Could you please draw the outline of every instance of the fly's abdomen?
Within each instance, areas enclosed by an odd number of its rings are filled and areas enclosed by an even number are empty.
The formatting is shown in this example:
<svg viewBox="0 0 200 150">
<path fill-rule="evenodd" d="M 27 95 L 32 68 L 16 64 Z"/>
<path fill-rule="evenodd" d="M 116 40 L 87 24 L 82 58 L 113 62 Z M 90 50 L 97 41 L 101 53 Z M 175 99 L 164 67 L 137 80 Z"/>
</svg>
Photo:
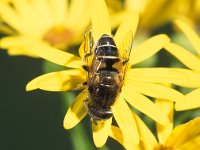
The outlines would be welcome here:
<svg viewBox="0 0 200 150">
<path fill-rule="evenodd" d="M 95 92 L 92 94 L 94 94 L 93 101 L 94 103 L 101 107 L 107 107 L 107 108 L 111 106 L 114 102 L 116 98 L 118 91 L 118 85 L 114 84 L 110 85 L 106 84 L 99 84 L 94 88 L 96 88 Z"/>
<path fill-rule="evenodd" d="M 99 77 L 98 82 L 97 82 L 90 86 L 89 91 L 91 96 L 92 102 L 93 100 L 94 105 L 98 105 L 99 107 L 103 107 L 107 108 L 111 106 L 115 101 L 121 89 L 121 83 L 120 85 L 119 75 L 117 71 L 110 71 L 102 70 L 100 71 L 99 72 Z"/>
</svg>

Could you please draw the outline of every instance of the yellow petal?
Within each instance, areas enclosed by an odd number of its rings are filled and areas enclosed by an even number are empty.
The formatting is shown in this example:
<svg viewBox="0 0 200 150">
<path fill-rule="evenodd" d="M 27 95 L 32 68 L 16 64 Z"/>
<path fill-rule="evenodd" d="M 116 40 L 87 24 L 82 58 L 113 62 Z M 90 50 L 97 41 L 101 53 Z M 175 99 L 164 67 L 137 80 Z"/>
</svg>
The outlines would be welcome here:
<svg viewBox="0 0 200 150">
<path fill-rule="evenodd" d="M 149 150 L 153 150 L 153 149 L 157 143 L 156 139 L 152 133 L 151 131 L 139 117 L 138 117 L 134 112 L 133 115 L 135 118 L 137 125 L 139 133 L 140 139 L 141 140 L 140 143 L 141 149 Z"/>
<path fill-rule="evenodd" d="M 81 33 L 85 32 L 85 31 L 87 27 L 90 22 L 90 0 L 73 0 L 70 5 L 69 12 L 69 16 L 67 20 L 67 22 L 72 30 L 75 30 L 77 32 L 83 32 Z M 81 19 L 81 24 L 80 22 Z"/>
<path fill-rule="evenodd" d="M 170 68 L 135 68 L 127 71 L 127 75 L 126 76 L 127 80 L 140 81 L 140 82 L 157 83 L 162 83 L 171 84 L 171 83 L 182 86 L 194 88 L 196 87 L 200 87 L 200 74 L 196 72 L 192 71 L 188 69 Z"/>
<path fill-rule="evenodd" d="M 170 44 L 166 45 L 165 49 L 173 55 L 179 60 L 186 66 L 191 69 L 196 71 L 200 71 L 200 59 L 194 55 L 193 54 L 182 47 L 174 43 L 168 43 Z"/>
<path fill-rule="evenodd" d="M 173 102 L 170 102 L 166 100 L 162 99 L 156 99 L 156 103 L 158 107 L 160 107 L 161 110 L 165 113 L 165 117 L 167 117 L 168 118 L 170 122 L 167 124 L 163 126 L 164 125 L 156 124 L 157 131 L 157 135 L 159 140 L 159 144 L 164 144 L 171 133 L 173 129 L 173 110 L 174 112 Z"/>
<path fill-rule="evenodd" d="M 97 147 L 101 147 L 106 143 L 108 136 L 109 131 L 111 126 L 112 120 L 112 118 L 109 119 L 105 121 L 97 121 L 97 125 L 96 126 L 93 122 L 92 124 L 93 138 L 93 139 L 96 146 Z"/>
<path fill-rule="evenodd" d="M 59 71 L 46 74 L 38 77 L 34 79 L 27 84 L 26 89 L 28 91 L 32 90 L 39 89 L 50 91 L 67 91 L 72 90 L 79 87 L 77 86 L 85 81 L 85 76 L 83 76 L 81 70 L 77 69 L 70 69 L 72 70 Z"/>
<path fill-rule="evenodd" d="M 128 150 L 133 150 L 131 149 L 137 150 L 137 149 L 139 150 L 139 146 L 137 145 L 133 145 L 132 141 L 130 144 L 130 141 L 125 138 L 124 137 L 124 136 L 121 130 L 119 130 L 121 129 L 115 126 L 111 126 L 111 129 L 109 133 L 109 136 L 120 143 L 120 144 L 124 146 L 124 148 L 126 148 Z"/>
<path fill-rule="evenodd" d="M 37 22 L 38 20 L 40 24 L 42 21 L 42 26 L 46 28 L 43 29 L 47 32 L 48 29 L 55 25 L 54 19 L 55 19 L 52 14 L 52 7 L 51 7 L 49 2 L 51 1 L 42 0 L 38 1 L 33 0 L 29 3 L 31 3 L 30 5 L 34 11 L 31 13 L 35 13 L 35 14 L 37 17 Z"/>
<path fill-rule="evenodd" d="M 190 26 L 189 28 L 189 24 L 188 26 L 184 21 L 180 20 L 175 20 L 174 22 L 182 31 L 186 36 L 193 46 L 194 48 L 198 53 L 200 56 L 200 39 L 196 32 L 195 31 L 194 32 Z"/>
<path fill-rule="evenodd" d="M 157 35 L 153 37 L 152 37 L 136 47 L 132 49 L 132 51 L 130 57 L 130 62 L 128 62 L 132 65 L 140 62 L 150 57 L 156 53 L 163 48 L 166 44 L 170 42 L 170 40 L 168 36 L 163 34 L 159 34 L 161 35 Z"/>
<path fill-rule="evenodd" d="M 186 101 L 182 102 L 177 102 L 175 105 L 176 110 L 179 111 L 192 109 L 196 108 L 200 108 L 200 99 L 199 101 L 200 95 L 200 89 L 198 89 L 200 88 L 196 89 L 186 95 Z"/>
<path fill-rule="evenodd" d="M 141 1 L 135 0 L 126 0 L 125 3 L 125 8 L 130 11 L 136 11 L 140 13 L 142 13 L 147 3 L 148 2 L 150 1 L 144 0 L 139 0 Z"/>
<path fill-rule="evenodd" d="M 0 14 L 2 19 L 11 26 L 15 29 L 22 33 L 24 33 L 28 32 L 28 29 L 26 25 L 20 18 L 17 14 L 12 8 L 6 1 L 0 1 Z"/>
<path fill-rule="evenodd" d="M 125 138 L 131 141 L 132 141 L 133 145 L 135 145 L 139 144 L 139 137 L 137 128 L 134 117 L 133 118 L 132 113 L 129 107 L 123 98 L 121 94 L 119 98 L 112 107 L 114 117 L 116 121 L 124 135 L 124 139 Z"/>
<path fill-rule="evenodd" d="M 173 69 L 176 71 L 181 74 L 185 76 L 185 80 L 182 80 L 184 81 L 178 83 L 178 82 L 174 84 L 176 84 L 182 86 L 193 88 L 200 87 L 200 80 L 199 82 L 200 78 L 200 73 L 195 71 L 192 71 L 188 69 L 182 69 L 176 68 L 178 69 Z"/>
<path fill-rule="evenodd" d="M 35 10 L 32 6 L 30 2 L 26 0 L 16 0 L 12 3 L 14 7 L 13 10 L 14 8 L 16 9 L 16 13 L 20 16 L 20 18 L 26 25 L 29 29 L 30 31 L 28 32 L 31 32 L 34 36 L 34 34 L 38 35 L 37 34 L 41 35 L 40 33 L 43 31 L 46 26 L 45 25 L 46 23 L 44 22 L 43 24 L 43 17 L 42 19 L 40 15 L 38 18 L 38 12 L 36 11 Z M 42 24 L 41 22 L 42 20 Z"/>
<path fill-rule="evenodd" d="M 66 0 L 51 0 L 50 3 L 51 1 L 51 5 L 52 11 L 51 11 L 53 15 L 54 20 L 55 18 L 55 23 L 59 25 L 60 24 L 64 24 L 65 21 L 67 17 L 68 5 L 68 1 Z"/>
<path fill-rule="evenodd" d="M 188 141 L 181 146 L 180 147 L 181 150 L 198 150 L 200 147 L 200 135 L 194 138 L 189 141 Z"/>
<path fill-rule="evenodd" d="M 176 126 L 172 133 L 168 138 L 166 143 L 165 146 L 170 147 L 172 147 L 176 149 L 179 149 L 182 145 L 196 137 L 200 135 L 200 118 L 198 118 L 200 117 L 196 118 L 184 124 Z"/>
<path fill-rule="evenodd" d="M 94 33 L 95 38 L 99 39 L 100 38 L 102 34 L 106 34 L 111 35 L 111 31 L 110 20 L 106 4 L 104 0 L 92 0 L 91 3 L 91 13 L 92 17 L 91 15 L 92 23 L 92 30 Z"/>
<path fill-rule="evenodd" d="M 8 35 L 13 35 L 17 32 L 15 31 L 8 26 L 4 24 L 0 23 L 0 32 L 5 34 Z M 2 20 L 1 19 L 1 21 L 2 21 Z"/>
<path fill-rule="evenodd" d="M 11 47 L 20 47 L 28 45 L 27 46 L 37 45 L 43 43 L 42 41 L 33 39 L 32 38 L 28 38 L 23 36 L 7 36 L 9 37 L 5 37 L 0 40 L 0 44 L 1 48 L 5 48 L 7 49 Z"/>
<path fill-rule="evenodd" d="M 168 123 L 169 121 L 165 116 L 165 115 L 157 105 L 153 103 L 153 102 L 143 95 L 133 90 L 132 91 L 132 86 L 127 86 L 127 84 L 123 86 L 122 92 L 123 96 L 126 100 L 129 103 L 134 107 L 140 111 L 147 115 L 153 119 L 157 122 L 164 125 Z"/>
<path fill-rule="evenodd" d="M 63 124 L 65 129 L 70 129 L 77 125 L 82 119 L 86 116 L 87 112 L 83 104 L 84 100 L 86 100 L 87 94 L 87 90 L 85 90 L 81 92 L 76 98 L 68 110 L 64 118 L 64 120 Z"/>
<path fill-rule="evenodd" d="M 13 47 L 8 49 L 8 54 L 12 56 L 19 56 L 17 55 L 24 56 L 22 55 L 32 57 L 34 58 L 38 58 L 39 57 L 28 52 L 22 47 Z"/>
<path fill-rule="evenodd" d="M 172 20 L 172 17 L 173 19 L 176 13 L 177 15 L 178 10 L 180 10 L 180 6 L 182 6 L 184 10 L 185 10 L 183 6 L 189 5 L 189 4 L 182 5 L 182 1 L 178 0 L 172 1 L 165 0 L 159 1 L 149 0 L 144 2 L 146 3 L 144 6 L 144 11 L 142 12 L 143 18 L 142 23 L 141 21 L 141 26 L 143 26 L 143 28 L 148 28 L 146 29 L 154 30 L 159 28 L 165 24 L 166 24 Z M 151 10 L 151 13 L 148 11 Z"/>
<path fill-rule="evenodd" d="M 177 91 L 169 87 L 159 84 L 150 83 L 140 82 L 132 80 L 128 80 L 127 82 L 129 83 L 126 83 L 132 85 L 132 89 L 134 89 L 136 91 L 145 95 L 147 95 L 151 97 L 164 99 L 176 102 L 182 101 L 186 100 L 185 99 L 184 95 Z"/>
<path fill-rule="evenodd" d="M 117 46 L 120 49 L 118 50 L 124 51 L 129 50 L 127 49 L 131 48 L 132 42 L 133 42 L 133 38 L 135 34 L 138 24 L 139 20 L 139 15 L 137 13 L 131 12 L 129 13 L 127 13 L 127 15 L 122 22 L 116 33 L 114 38 Z"/>
<path fill-rule="evenodd" d="M 127 14 L 131 13 L 127 11 L 122 11 L 120 12 L 116 12 L 118 13 L 113 12 L 112 14 L 112 11 L 110 16 L 111 18 L 111 29 L 115 29 L 119 26 L 122 21 L 127 15 Z M 109 7 L 109 4 L 108 5 Z"/>
<path fill-rule="evenodd" d="M 175 70 L 171 68 L 135 68 L 128 70 L 126 74 L 127 74 L 126 76 L 127 80 L 132 80 L 151 83 L 173 83 L 180 82 L 185 80 L 185 76 Z"/>
<path fill-rule="evenodd" d="M 33 54 L 43 58 L 59 65 L 75 68 L 81 68 L 81 59 L 78 57 L 74 55 L 60 50 L 46 45 L 41 44 L 39 45 L 35 45 L 31 47 L 26 47 L 27 51 Z"/>
<path fill-rule="evenodd" d="M 5 49 L 9 49 L 8 50 L 9 55 L 23 55 L 37 58 L 39 56 L 34 55 L 27 51 L 27 49 L 23 46 L 27 45 L 25 46 L 30 46 L 31 48 L 31 45 L 40 44 L 42 43 L 42 41 L 38 41 L 38 42 L 34 40 L 32 40 L 22 36 L 7 36 L 9 37 L 5 37 L 0 40 L 0 47 Z"/>
</svg>

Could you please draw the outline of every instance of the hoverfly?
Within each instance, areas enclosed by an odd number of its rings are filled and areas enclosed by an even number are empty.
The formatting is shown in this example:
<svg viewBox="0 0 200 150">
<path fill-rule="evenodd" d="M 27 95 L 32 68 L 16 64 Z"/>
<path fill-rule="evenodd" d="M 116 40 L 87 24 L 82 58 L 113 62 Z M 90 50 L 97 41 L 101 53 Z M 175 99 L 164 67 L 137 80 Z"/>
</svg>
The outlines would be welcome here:
<svg viewBox="0 0 200 150">
<path fill-rule="evenodd" d="M 88 72 L 87 80 L 85 83 L 88 89 L 88 96 L 84 103 L 86 109 L 91 117 L 92 121 L 105 120 L 109 119 L 113 114 L 111 107 L 114 103 L 118 97 L 123 85 L 124 79 L 125 74 L 129 58 L 131 47 L 130 45 L 129 50 L 125 50 L 125 55 L 123 56 L 119 51 L 112 37 L 104 33 L 95 43 L 91 31 L 88 31 L 85 36 L 85 49 L 82 68 Z"/>
</svg>

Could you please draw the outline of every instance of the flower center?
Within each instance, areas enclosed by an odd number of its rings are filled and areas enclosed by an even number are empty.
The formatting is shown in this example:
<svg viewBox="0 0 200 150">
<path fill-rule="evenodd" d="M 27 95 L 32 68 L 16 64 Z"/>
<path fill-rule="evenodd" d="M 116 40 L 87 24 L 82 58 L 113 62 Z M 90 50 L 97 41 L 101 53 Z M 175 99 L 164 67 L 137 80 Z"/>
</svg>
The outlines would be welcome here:
<svg viewBox="0 0 200 150">
<path fill-rule="evenodd" d="M 46 34 L 44 35 L 43 40 L 47 41 L 50 45 L 56 47 L 56 48 L 65 49 L 67 46 L 68 48 L 69 43 L 70 43 L 73 36 L 73 35 L 72 31 L 69 30 L 64 27 L 60 26 L 56 26 L 48 30 Z"/>
</svg>

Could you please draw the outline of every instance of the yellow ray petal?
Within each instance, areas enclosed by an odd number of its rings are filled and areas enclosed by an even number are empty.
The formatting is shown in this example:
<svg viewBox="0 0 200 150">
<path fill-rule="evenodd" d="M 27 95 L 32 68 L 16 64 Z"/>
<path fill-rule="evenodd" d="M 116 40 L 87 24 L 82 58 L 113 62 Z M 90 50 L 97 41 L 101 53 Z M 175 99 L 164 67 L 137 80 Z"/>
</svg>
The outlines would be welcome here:
<svg viewBox="0 0 200 150">
<path fill-rule="evenodd" d="M 52 14 L 52 11 L 49 1 L 43 0 L 38 1 L 32 0 L 31 0 L 31 4 L 30 4 L 35 13 L 35 16 L 37 16 L 37 20 L 41 23 L 42 21 L 42 26 L 43 26 L 46 32 L 54 25 L 55 25 L 54 19 L 55 19 Z"/>
<path fill-rule="evenodd" d="M 131 149 L 138 150 L 136 149 L 140 150 L 139 149 L 138 145 L 133 145 L 132 141 L 130 144 L 130 141 L 125 138 L 124 137 L 124 136 L 121 130 L 119 130 L 121 129 L 115 126 L 111 126 L 111 129 L 109 133 L 109 136 L 120 143 L 122 145 L 128 150 L 130 149 L 131 150 Z"/>
<path fill-rule="evenodd" d="M 194 138 L 189 141 L 188 141 L 182 145 L 180 147 L 181 150 L 198 150 L 200 147 L 200 135 Z"/>
<path fill-rule="evenodd" d="M 164 144 L 171 133 L 173 129 L 173 110 L 174 112 L 173 102 L 171 102 L 161 99 L 156 99 L 156 103 L 158 107 L 160 107 L 161 110 L 165 113 L 166 117 L 168 117 L 170 122 L 167 124 L 163 126 L 164 125 L 156 124 L 157 131 L 157 135 L 159 140 L 159 144 Z"/>
<path fill-rule="evenodd" d="M 2 38 L 0 41 L 0 47 L 5 49 L 9 49 L 8 50 L 9 55 L 23 55 L 28 56 L 26 55 L 37 58 L 39 56 L 34 55 L 27 51 L 27 49 L 23 46 L 28 46 L 32 47 L 30 46 L 40 44 L 43 42 L 41 41 L 37 41 L 33 39 L 28 38 L 21 36 L 7 36 L 9 37 Z"/>
<path fill-rule="evenodd" d="M 132 90 L 133 89 L 136 91 L 145 95 L 147 95 L 151 97 L 164 99 L 176 102 L 184 101 L 185 99 L 184 95 L 177 91 L 169 87 L 158 84 L 149 83 L 133 81 L 134 80 L 128 80 L 126 84 L 129 84 L 126 86 L 132 86 Z"/>
<path fill-rule="evenodd" d="M 196 72 L 192 71 L 188 69 L 172 68 L 135 68 L 127 71 L 127 76 L 126 74 L 127 80 L 140 81 L 140 82 L 157 83 L 162 83 L 171 84 L 171 83 L 182 86 L 194 88 L 196 87 L 200 87 L 200 74 Z"/>
<path fill-rule="evenodd" d="M 136 11 L 140 13 L 142 13 L 144 11 L 145 7 L 147 4 L 147 2 L 150 2 L 146 0 L 126 0 L 125 3 L 125 8 L 130 11 Z"/>
<path fill-rule="evenodd" d="M 179 60 L 186 66 L 196 71 L 200 71 L 200 59 L 182 47 L 174 43 L 170 43 L 166 45 L 165 49 L 173 55 Z"/>
<path fill-rule="evenodd" d="M 137 13 L 131 12 L 129 13 L 127 13 L 127 15 L 122 22 L 116 33 L 114 38 L 117 46 L 119 49 L 120 50 L 128 50 L 128 48 L 131 48 L 132 41 L 136 31 L 138 25 L 139 19 L 139 15 Z M 126 36 L 129 35 L 128 37 Z"/>
<path fill-rule="evenodd" d="M 94 1 L 91 1 L 91 11 L 92 27 L 93 33 L 94 31 L 95 38 L 99 39 L 100 38 L 102 34 L 106 34 L 111 35 L 111 31 L 110 20 L 106 4 L 104 0 L 98 0 Z"/>
<path fill-rule="evenodd" d="M 123 97 L 125 98 L 128 103 L 129 103 L 134 107 L 140 111 L 147 115 L 153 119 L 157 122 L 163 125 L 167 124 L 169 122 L 168 118 L 165 117 L 165 115 L 158 106 L 151 101 L 146 97 L 139 93 L 133 90 L 132 91 L 132 86 L 130 86 L 124 85 L 123 89 L 122 90 Z"/>
<path fill-rule="evenodd" d="M 186 101 L 182 102 L 177 102 L 175 105 L 175 109 L 179 111 L 192 109 L 196 108 L 200 108 L 200 99 L 199 101 L 200 95 L 200 88 L 196 89 L 186 95 Z"/>
<path fill-rule="evenodd" d="M 93 139 L 96 146 L 97 147 L 101 147 L 106 143 L 108 136 L 109 131 L 111 126 L 112 120 L 112 118 L 109 119 L 105 121 L 98 121 L 96 126 L 93 122 L 92 124 L 93 138 Z"/>
<path fill-rule="evenodd" d="M 68 0 L 52 0 L 50 1 L 52 10 L 53 17 L 55 21 L 55 24 L 60 25 L 60 24 L 64 24 L 65 20 L 67 20 L 66 17 L 67 19 L 68 4 L 69 3 Z"/>
<path fill-rule="evenodd" d="M 13 10 L 16 9 L 16 14 L 17 12 L 19 16 L 26 21 L 27 21 L 27 24 L 32 23 L 34 22 L 32 22 L 33 20 L 36 21 L 32 18 L 33 16 L 34 15 L 30 12 L 33 10 L 30 10 L 30 5 L 29 5 L 30 3 L 26 0 L 16 0 L 11 4 L 14 5 Z"/>
<path fill-rule="evenodd" d="M 185 76 L 185 80 L 181 81 L 183 82 L 178 83 L 178 82 L 174 84 L 176 84 L 182 86 L 193 88 L 200 87 L 200 80 L 199 82 L 200 78 L 200 73 L 195 71 L 192 71 L 188 69 L 182 69 L 176 68 L 178 69 L 173 69 L 176 71 Z"/>
<path fill-rule="evenodd" d="M 139 133 L 140 138 L 141 142 L 140 140 L 140 145 L 141 149 L 149 150 L 153 150 L 153 149 L 157 143 L 156 139 L 152 133 L 142 120 L 134 113 L 133 114 L 133 115 L 135 118 L 137 125 Z"/>
<path fill-rule="evenodd" d="M 82 119 L 86 116 L 87 112 L 83 104 L 84 100 L 86 100 L 87 94 L 87 90 L 85 90 L 81 92 L 76 98 L 68 110 L 64 118 L 64 120 L 63 124 L 65 129 L 70 129 L 77 125 Z"/>
<path fill-rule="evenodd" d="M 166 5 L 166 0 L 160 1 L 156 1 L 156 2 L 152 0 L 149 0 L 143 3 L 146 3 L 142 6 L 144 7 L 142 13 L 142 15 L 144 15 L 142 22 L 141 21 L 142 26 L 144 26 L 146 28 L 152 28 L 156 25 L 155 24 L 154 22 L 160 19 L 160 15 L 162 15 L 163 11 L 162 13 L 158 11 L 161 10 L 164 8 L 163 5 Z M 149 12 L 151 9 L 151 13 Z M 158 16 L 158 17 L 155 16 L 159 15 Z"/>
<path fill-rule="evenodd" d="M 132 113 L 129 107 L 123 98 L 121 94 L 119 98 L 112 107 L 114 117 L 116 121 L 124 135 L 124 139 L 125 138 L 131 141 L 132 141 L 133 145 L 135 145 L 139 144 L 139 137 L 137 128 L 134 117 L 133 118 Z"/>
<path fill-rule="evenodd" d="M 166 143 L 165 146 L 170 147 L 172 147 L 178 149 L 184 144 L 194 138 L 200 135 L 200 117 L 198 117 L 184 124 L 176 126 L 172 133 L 168 138 Z"/>
<path fill-rule="evenodd" d="M 198 53 L 200 56 L 200 39 L 196 32 L 195 31 L 194 32 L 190 26 L 189 28 L 189 24 L 188 26 L 184 21 L 180 20 L 175 20 L 174 22 L 182 31 L 186 36 L 193 46 L 194 48 Z"/>
<path fill-rule="evenodd" d="M 3 48 L 7 48 L 5 49 L 12 47 L 17 47 L 24 46 L 29 45 L 27 46 L 33 45 L 37 45 L 43 43 L 43 42 L 39 40 L 40 41 L 30 38 L 29 38 L 22 36 L 7 36 L 9 37 L 5 37 L 0 40 L 0 47 Z"/>
<path fill-rule="evenodd" d="M 77 32 L 79 32 L 84 33 L 87 27 L 90 22 L 90 4 L 91 6 L 90 0 L 75 0 L 71 1 L 71 4 L 69 10 L 69 16 L 67 21 L 67 25 L 68 23 L 70 27 L 71 28 Z M 81 19 L 81 24 L 80 22 Z"/>
<path fill-rule="evenodd" d="M 173 69 L 169 68 L 134 68 L 129 70 L 128 70 L 126 74 L 127 74 L 126 76 L 127 80 L 132 80 L 151 83 L 171 83 L 180 82 L 185 80 L 185 76 L 178 72 Z"/>
<path fill-rule="evenodd" d="M 59 65 L 75 68 L 80 68 L 81 66 L 81 59 L 78 57 L 69 53 L 65 52 L 60 50 L 46 45 L 41 44 L 39 45 L 35 45 L 31 47 L 26 47 L 27 51 L 33 54 L 43 58 Z"/>
<path fill-rule="evenodd" d="M 33 35 L 40 36 L 41 36 L 42 33 L 41 33 L 44 29 L 44 24 L 46 23 L 43 23 L 44 20 L 39 17 L 38 17 L 37 13 L 33 7 L 32 6 L 30 2 L 31 1 L 23 0 L 15 0 L 13 3 L 14 6 L 18 15 L 19 15 L 21 20 L 25 23 L 26 23 L 26 26 L 28 26 Z M 42 24 L 41 22 L 42 21 Z"/>
<path fill-rule="evenodd" d="M 0 14 L 2 19 L 11 26 L 18 31 L 22 33 L 24 33 L 28 32 L 28 29 L 26 25 L 20 18 L 12 8 L 8 4 L 6 1 L 0 1 Z"/>
<path fill-rule="evenodd" d="M 127 15 L 127 14 L 131 13 L 127 11 L 120 11 L 122 12 L 113 13 L 112 12 L 110 16 L 111 18 L 111 29 L 115 29 L 119 26 L 122 21 Z"/>
<path fill-rule="evenodd" d="M 130 57 L 130 61 L 129 63 L 133 65 L 134 64 L 138 63 L 150 57 L 156 53 L 163 48 L 166 44 L 170 42 L 170 40 L 168 36 L 163 34 L 159 34 L 161 35 L 157 35 L 153 37 L 152 37 L 136 47 L 132 49 L 132 51 Z"/>
<path fill-rule="evenodd" d="M 12 47 L 8 49 L 8 54 L 12 56 L 19 56 L 17 55 L 24 56 L 22 55 L 27 56 L 35 58 L 38 58 L 38 56 L 32 54 L 26 51 L 28 50 L 24 49 L 24 47 Z"/>
<path fill-rule="evenodd" d="M 5 34 L 8 35 L 12 35 L 16 34 L 16 31 L 15 31 L 10 27 L 9 26 L 2 23 L 2 19 L 0 19 L 0 32 Z"/>
<path fill-rule="evenodd" d="M 59 71 L 46 74 L 38 77 L 34 79 L 27 84 L 26 89 L 28 91 L 32 90 L 39 89 L 50 91 L 67 91 L 72 90 L 79 87 L 77 86 L 85 81 L 85 76 L 84 76 L 82 71 L 78 69 L 70 69 L 72 70 Z"/>
</svg>

